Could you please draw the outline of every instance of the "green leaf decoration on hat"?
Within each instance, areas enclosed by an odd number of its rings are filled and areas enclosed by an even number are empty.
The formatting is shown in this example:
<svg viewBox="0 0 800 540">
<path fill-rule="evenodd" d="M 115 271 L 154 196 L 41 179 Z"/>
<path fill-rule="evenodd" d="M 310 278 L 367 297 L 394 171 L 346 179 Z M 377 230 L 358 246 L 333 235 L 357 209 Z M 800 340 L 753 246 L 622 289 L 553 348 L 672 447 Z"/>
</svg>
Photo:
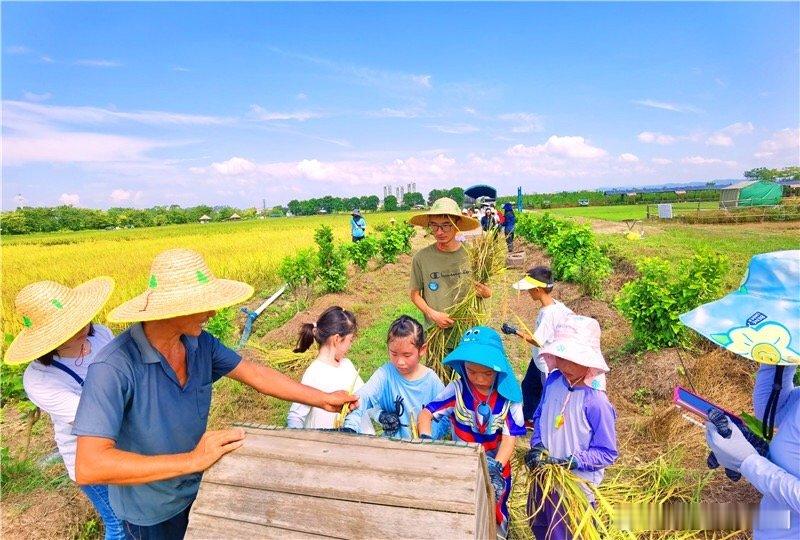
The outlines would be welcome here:
<svg viewBox="0 0 800 540">
<path fill-rule="evenodd" d="M 711 337 L 714 341 L 718 343 L 724 347 L 732 343 L 732 340 L 727 333 L 723 334 L 712 334 Z"/>
<path fill-rule="evenodd" d="M 196 275 L 198 282 L 202 284 L 206 284 L 209 282 L 209 278 L 203 272 L 198 270 L 196 273 Z"/>
<path fill-rule="evenodd" d="M 154 289 L 157 287 L 157 279 L 155 275 L 151 275 L 149 281 L 149 288 Z"/>
<path fill-rule="evenodd" d="M 22 320 L 22 324 L 27 328 L 31 328 L 33 325 L 31 320 L 28 316 L 24 315 L 23 314 Z"/>
<path fill-rule="evenodd" d="M 55 298 L 51 300 L 51 303 L 58 309 L 63 309 L 63 305 L 60 300 L 59 300 Z"/>
</svg>

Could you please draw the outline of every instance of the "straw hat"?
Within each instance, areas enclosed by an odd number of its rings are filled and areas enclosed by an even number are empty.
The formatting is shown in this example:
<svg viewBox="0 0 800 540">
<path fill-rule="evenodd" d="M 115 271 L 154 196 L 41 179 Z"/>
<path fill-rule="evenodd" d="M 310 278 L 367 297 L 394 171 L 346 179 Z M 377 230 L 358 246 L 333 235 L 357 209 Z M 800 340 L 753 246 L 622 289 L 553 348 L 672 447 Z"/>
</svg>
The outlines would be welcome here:
<svg viewBox="0 0 800 540">
<path fill-rule="evenodd" d="M 254 294 L 254 288 L 243 282 L 215 278 L 201 255 L 194 251 L 186 249 L 171 249 L 157 255 L 152 265 L 147 290 L 143 293 L 115 308 L 107 316 L 108 321 L 118 323 L 159 320 L 220 309 L 242 302 Z"/>
<path fill-rule="evenodd" d="M 6 364 L 22 364 L 38 358 L 62 345 L 90 323 L 107 301 L 114 287 L 114 280 L 109 277 L 98 277 L 71 289 L 59 283 L 51 281 L 40 281 L 24 287 L 16 296 L 15 305 L 17 313 L 21 316 L 23 328 L 8 348 L 4 359 Z"/>
<path fill-rule="evenodd" d="M 422 227 L 428 227 L 430 216 L 450 216 L 458 229 L 462 231 L 467 231 L 476 229 L 480 227 L 480 222 L 470 217 L 462 215 L 459 205 L 452 198 L 443 197 L 435 201 L 427 211 L 413 216 L 409 221 L 412 225 L 416 225 Z"/>
</svg>

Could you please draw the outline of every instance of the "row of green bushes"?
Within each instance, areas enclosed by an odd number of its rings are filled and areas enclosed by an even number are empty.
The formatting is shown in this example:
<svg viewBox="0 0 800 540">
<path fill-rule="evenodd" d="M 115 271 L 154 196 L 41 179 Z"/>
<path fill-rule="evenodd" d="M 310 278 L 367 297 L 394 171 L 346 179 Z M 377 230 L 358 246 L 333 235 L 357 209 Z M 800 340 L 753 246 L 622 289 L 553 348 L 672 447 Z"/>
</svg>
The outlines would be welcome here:
<svg viewBox="0 0 800 540">
<path fill-rule="evenodd" d="M 523 214 L 517 219 L 516 234 L 529 241 L 543 247 L 552 260 L 551 268 L 555 279 L 579 284 L 587 295 L 597 296 L 602 289 L 602 285 L 613 269 L 610 257 L 608 256 L 606 248 L 599 245 L 591 229 L 585 225 L 579 225 L 571 220 L 559 219 L 548 213 L 539 215 Z"/>
<path fill-rule="evenodd" d="M 301 250 L 294 256 L 284 257 L 278 269 L 278 275 L 293 289 L 318 285 L 323 293 L 339 292 L 345 289 L 347 284 L 347 266 L 351 261 L 362 270 L 366 270 L 370 260 L 378 258 L 382 264 L 395 263 L 400 255 L 411 251 L 411 239 L 414 234 L 414 227 L 404 224 L 381 227 L 379 236 L 367 236 L 363 240 L 346 245 L 335 245 L 332 231 L 329 226 L 323 225 L 316 229 L 314 238 L 317 248 L 308 248 Z"/>
</svg>

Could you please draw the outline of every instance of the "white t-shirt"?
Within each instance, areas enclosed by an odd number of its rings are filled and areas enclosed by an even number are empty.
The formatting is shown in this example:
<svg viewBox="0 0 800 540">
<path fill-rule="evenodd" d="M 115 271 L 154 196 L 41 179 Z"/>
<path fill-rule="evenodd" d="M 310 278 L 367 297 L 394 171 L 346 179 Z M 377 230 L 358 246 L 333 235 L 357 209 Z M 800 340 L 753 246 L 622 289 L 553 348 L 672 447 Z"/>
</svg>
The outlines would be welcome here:
<svg viewBox="0 0 800 540">
<path fill-rule="evenodd" d="M 303 384 L 313 387 L 325 392 L 333 392 L 342 390 L 355 392 L 365 384 L 351 361 L 347 358 L 342 358 L 337 367 L 316 359 L 307 368 L 301 380 Z M 337 413 L 299 403 L 293 403 L 290 408 L 287 419 L 287 427 L 292 428 L 319 429 L 333 429 Z M 362 428 L 361 433 L 374 434 L 374 429 L 368 414 L 362 417 Z"/>
<path fill-rule="evenodd" d="M 52 365 L 47 366 L 35 360 L 26 369 L 23 375 L 23 383 L 25 391 L 30 401 L 50 416 L 54 428 L 55 440 L 70 478 L 75 481 L 75 458 L 77 439 L 71 432 L 81 394 L 82 388 L 73 377 Z M 104 346 L 113 339 L 113 335 L 107 327 L 94 323 L 94 336 L 87 336 L 92 351 L 82 358 L 63 358 L 55 355 L 55 359 L 73 371 L 84 380 L 88 369 Z"/>
<path fill-rule="evenodd" d="M 542 346 L 546 344 L 554 338 L 556 327 L 569 315 L 574 313 L 567 306 L 555 299 L 553 304 L 541 308 L 537 314 L 536 325 L 534 332 L 534 338 Z M 532 346 L 532 356 L 534 363 L 541 373 L 548 375 L 548 367 L 539 353 L 539 347 Z"/>
</svg>

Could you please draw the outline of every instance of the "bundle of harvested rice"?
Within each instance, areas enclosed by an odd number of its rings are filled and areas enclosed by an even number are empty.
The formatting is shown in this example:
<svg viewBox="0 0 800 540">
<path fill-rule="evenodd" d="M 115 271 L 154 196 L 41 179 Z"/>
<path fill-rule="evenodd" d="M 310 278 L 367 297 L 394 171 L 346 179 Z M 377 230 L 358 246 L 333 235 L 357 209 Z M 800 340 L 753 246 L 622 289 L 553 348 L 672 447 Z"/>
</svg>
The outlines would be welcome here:
<svg viewBox="0 0 800 540">
<path fill-rule="evenodd" d="M 341 411 L 339 412 L 334 420 L 334 429 L 339 429 L 344 426 L 345 419 L 350 411 L 350 404 L 346 402 L 342 407 Z M 356 372 L 356 376 L 353 381 L 348 392 L 352 395 L 354 391 L 359 378 L 358 372 Z"/>
<path fill-rule="evenodd" d="M 434 370 L 443 381 L 449 381 L 452 377 L 452 370 L 443 366 L 442 361 L 448 352 L 455 348 L 464 332 L 471 327 L 485 323 L 488 319 L 487 300 L 479 297 L 475 289 L 475 283 L 481 283 L 491 286 L 505 271 L 507 248 L 504 237 L 498 230 L 493 230 L 463 245 L 468 255 L 471 272 L 465 275 L 460 285 L 461 297 L 447 312 L 449 316 L 454 322 L 450 328 L 444 329 L 435 327 L 431 330 L 427 341 L 428 347 L 427 355 L 429 367 Z"/>
</svg>

